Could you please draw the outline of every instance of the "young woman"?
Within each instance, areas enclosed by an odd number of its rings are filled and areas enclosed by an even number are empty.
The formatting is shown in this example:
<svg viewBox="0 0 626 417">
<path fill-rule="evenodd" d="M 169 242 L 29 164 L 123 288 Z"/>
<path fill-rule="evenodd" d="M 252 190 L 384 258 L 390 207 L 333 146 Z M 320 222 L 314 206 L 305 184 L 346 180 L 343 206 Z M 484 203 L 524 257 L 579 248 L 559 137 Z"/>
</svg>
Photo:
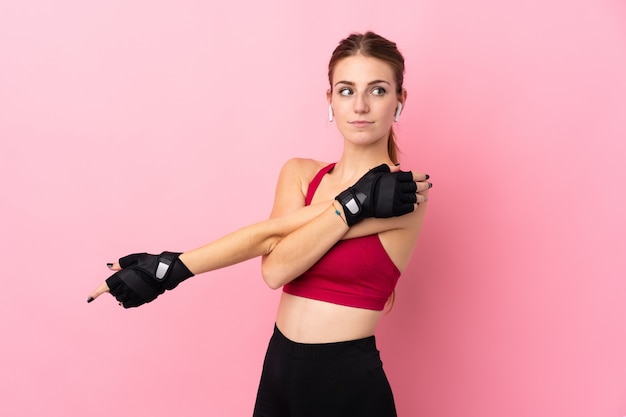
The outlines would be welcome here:
<svg viewBox="0 0 626 417">
<path fill-rule="evenodd" d="M 396 415 L 392 393 L 376 348 L 374 333 L 385 306 L 392 300 L 396 282 L 408 263 L 422 224 L 429 187 L 428 176 L 388 169 L 398 163 L 392 126 L 401 114 L 407 95 L 403 87 L 404 61 L 395 44 L 373 33 L 351 35 L 340 42 L 329 62 L 329 120 L 335 122 L 344 140 L 343 154 L 335 164 L 306 159 L 292 159 L 285 164 L 280 173 L 272 212 L 269 220 L 247 227 L 196 250 L 181 254 L 165 252 L 160 255 L 136 254 L 125 257 L 111 267 L 120 270 L 90 295 L 89 301 L 109 290 L 125 308 L 137 306 L 150 301 L 188 277 L 262 255 L 262 276 L 270 288 L 283 288 L 274 331 L 268 347 L 254 412 L 254 417 L 357 416 L 387 417 Z"/>
</svg>

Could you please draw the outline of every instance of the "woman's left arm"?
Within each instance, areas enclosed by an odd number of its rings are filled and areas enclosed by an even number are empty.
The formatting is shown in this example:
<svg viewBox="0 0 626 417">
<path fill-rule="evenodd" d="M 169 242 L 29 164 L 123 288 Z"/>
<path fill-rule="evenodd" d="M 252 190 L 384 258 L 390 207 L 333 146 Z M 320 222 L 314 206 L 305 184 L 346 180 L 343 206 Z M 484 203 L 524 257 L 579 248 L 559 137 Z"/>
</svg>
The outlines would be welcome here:
<svg viewBox="0 0 626 417">
<path fill-rule="evenodd" d="M 263 258 L 262 265 L 263 278 L 269 287 L 275 289 L 281 287 L 306 271 L 322 257 L 333 246 L 342 239 L 392 231 L 381 240 L 390 240 L 392 248 L 386 245 L 386 249 L 398 254 L 393 261 L 402 266 L 406 264 L 420 228 L 423 216 L 429 183 L 425 182 L 422 174 L 416 174 L 413 179 L 418 183 L 416 209 L 412 213 L 401 216 L 382 219 L 375 219 L 369 218 L 351 227 L 347 225 L 343 208 L 337 201 L 327 202 L 327 208 L 313 219 L 277 241 Z M 279 184 L 277 188 L 277 201 L 281 201 L 280 195 L 291 192 L 290 186 L 282 184 L 279 177 Z M 279 204 L 274 206 L 273 215 L 283 214 Z"/>
</svg>

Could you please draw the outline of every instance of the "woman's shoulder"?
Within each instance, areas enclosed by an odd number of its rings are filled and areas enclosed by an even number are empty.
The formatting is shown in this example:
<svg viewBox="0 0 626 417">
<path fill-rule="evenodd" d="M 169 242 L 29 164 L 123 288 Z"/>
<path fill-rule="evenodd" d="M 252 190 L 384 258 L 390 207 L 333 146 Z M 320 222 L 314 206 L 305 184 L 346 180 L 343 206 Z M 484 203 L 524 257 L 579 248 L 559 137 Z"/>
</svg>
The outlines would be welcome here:
<svg viewBox="0 0 626 417">
<path fill-rule="evenodd" d="M 291 178 L 299 178 L 302 184 L 308 184 L 312 179 L 320 170 L 329 165 L 329 163 L 316 160 L 309 158 L 303 158 L 295 157 L 286 161 L 281 170 L 281 176 L 287 176 Z"/>
<path fill-rule="evenodd" d="M 317 172 L 329 164 L 306 158 L 291 158 L 283 166 L 280 172 L 275 195 L 274 206 L 272 212 L 271 217 L 277 217 L 294 211 L 304 206 L 309 185 Z"/>
</svg>

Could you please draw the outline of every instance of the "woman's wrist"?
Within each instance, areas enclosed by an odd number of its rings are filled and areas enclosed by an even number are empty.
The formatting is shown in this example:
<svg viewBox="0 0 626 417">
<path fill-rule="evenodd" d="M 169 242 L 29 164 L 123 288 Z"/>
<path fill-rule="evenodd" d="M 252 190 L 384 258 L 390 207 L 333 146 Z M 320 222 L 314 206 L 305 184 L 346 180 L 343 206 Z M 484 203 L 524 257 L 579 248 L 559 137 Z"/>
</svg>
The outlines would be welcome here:
<svg viewBox="0 0 626 417">
<path fill-rule="evenodd" d="M 337 203 L 336 200 L 332 202 L 332 208 L 334 212 L 334 214 L 340 218 L 345 225 L 349 227 L 346 220 L 342 205 Z"/>
</svg>

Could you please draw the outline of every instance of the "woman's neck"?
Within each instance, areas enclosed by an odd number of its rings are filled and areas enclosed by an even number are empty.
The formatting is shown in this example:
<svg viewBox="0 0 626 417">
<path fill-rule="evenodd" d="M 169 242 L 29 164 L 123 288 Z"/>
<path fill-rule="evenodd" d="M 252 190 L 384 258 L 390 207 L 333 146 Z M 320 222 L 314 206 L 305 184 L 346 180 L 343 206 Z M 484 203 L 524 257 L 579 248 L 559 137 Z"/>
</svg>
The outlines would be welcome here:
<svg viewBox="0 0 626 417">
<path fill-rule="evenodd" d="M 355 177 L 360 178 L 364 173 L 373 168 L 382 164 L 386 164 L 391 167 L 394 165 L 389 156 L 386 147 L 381 151 L 380 146 L 378 149 L 350 146 L 345 146 L 344 151 L 341 157 L 337 162 L 333 170 L 333 174 L 340 178 L 348 180 Z"/>
</svg>

